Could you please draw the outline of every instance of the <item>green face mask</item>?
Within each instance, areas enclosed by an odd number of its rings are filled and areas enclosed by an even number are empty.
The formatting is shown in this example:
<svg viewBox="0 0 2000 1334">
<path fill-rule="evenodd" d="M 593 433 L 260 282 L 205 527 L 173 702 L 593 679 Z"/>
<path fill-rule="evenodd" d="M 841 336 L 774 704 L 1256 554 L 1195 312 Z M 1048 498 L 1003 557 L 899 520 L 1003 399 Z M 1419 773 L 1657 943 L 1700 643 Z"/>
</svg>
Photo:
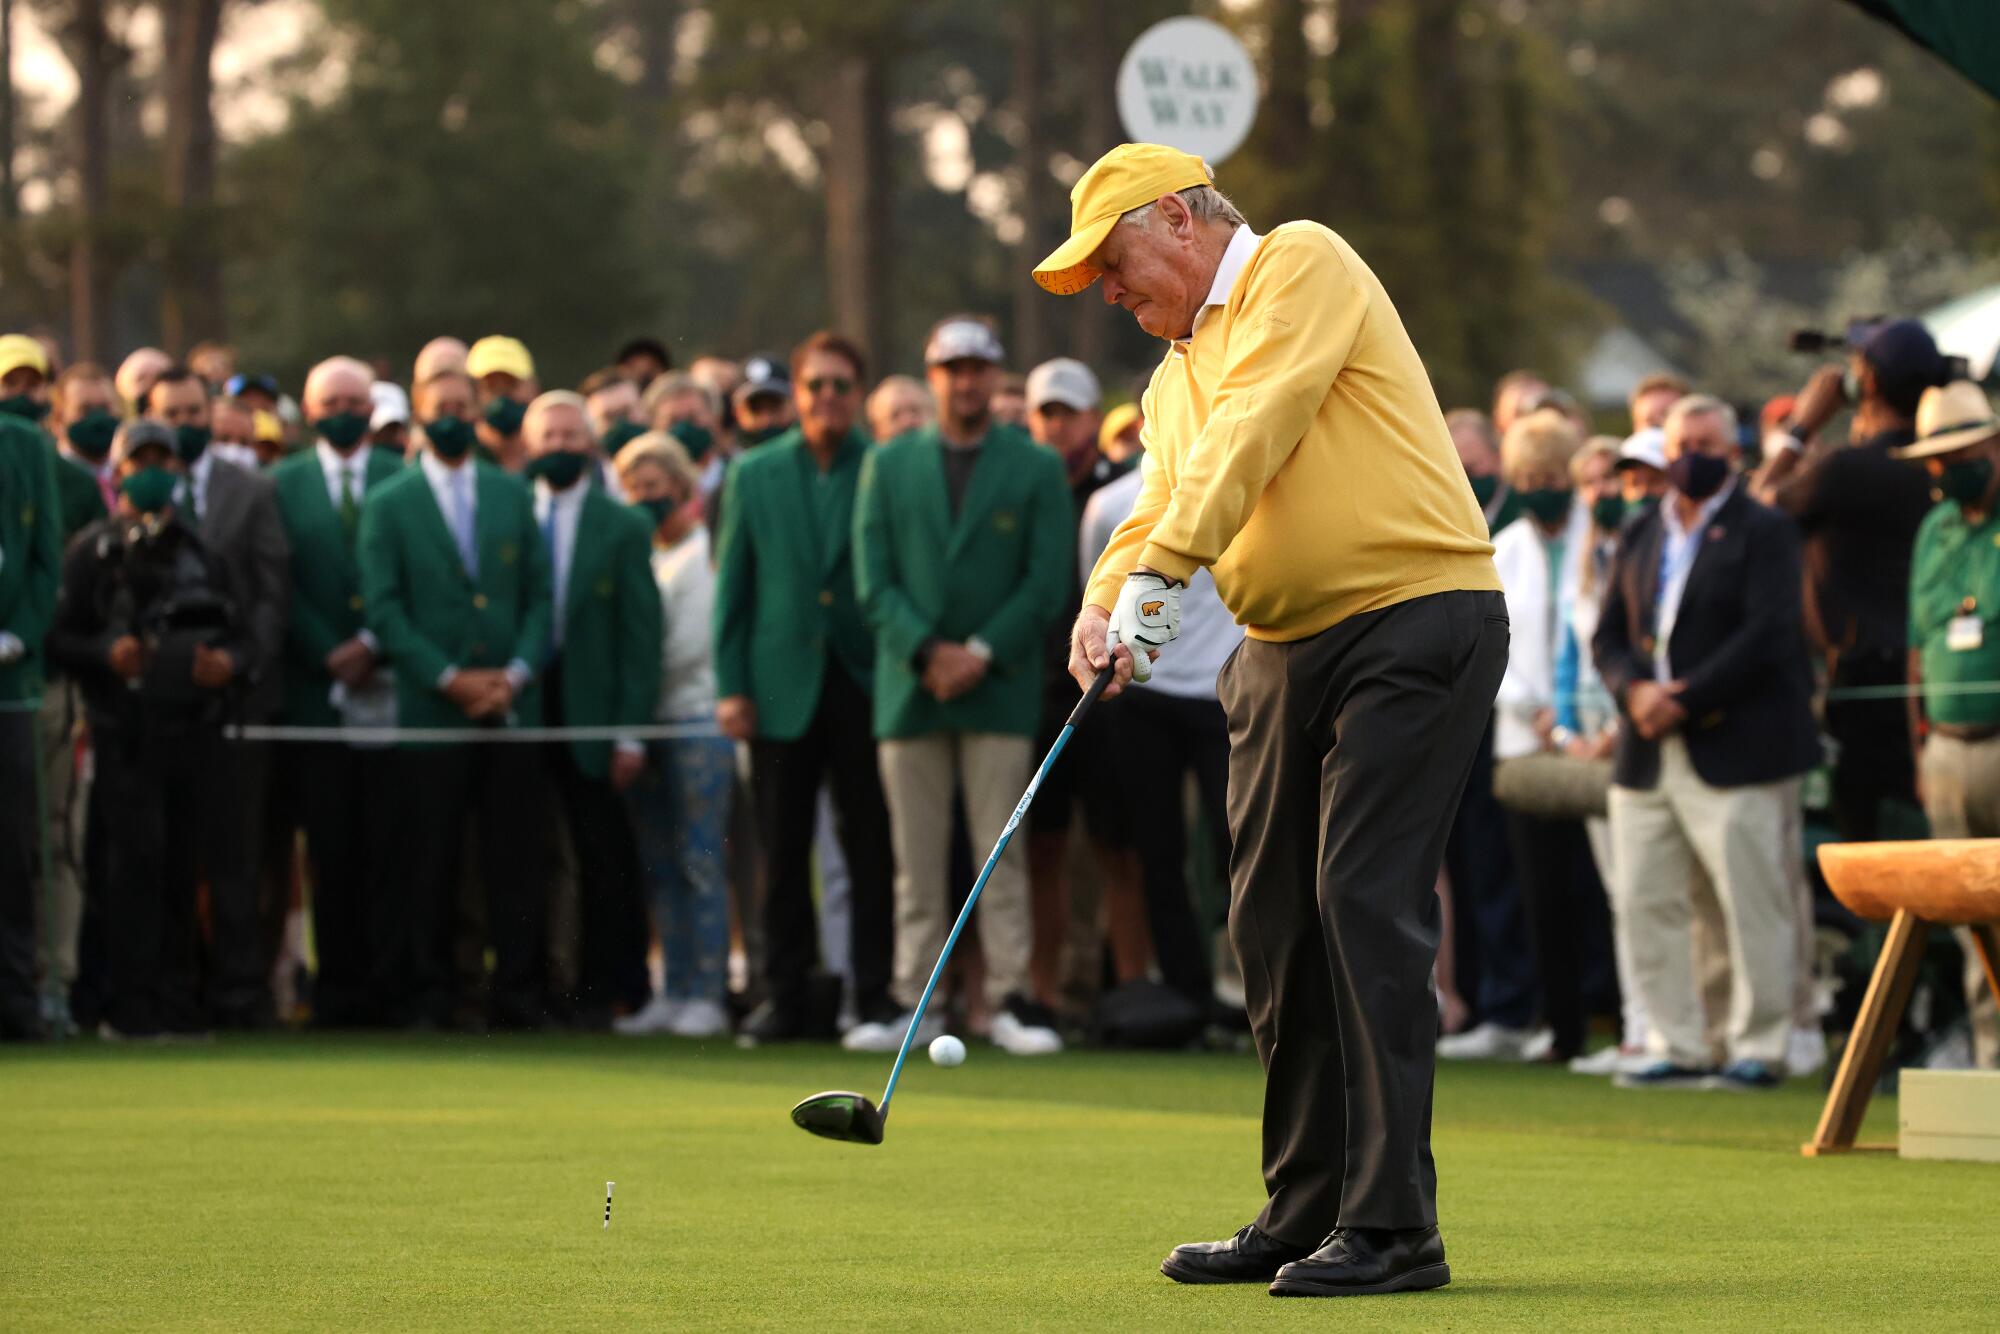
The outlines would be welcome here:
<svg viewBox="0 0 2000 1334">
<path fill-rule="evenodd" d="M 0 412 L 38 423 L 49 412 L 49 403 L 26 394 L 19 394 L 0 399 Z"/>
<path fill-rule="evenodd" d="M 1498 483 L 1497 475 L 1471 476 L 1469 482 L 1477 503 L 1483 509 L 1490 504 L 1497 491 Z"/>
<path fill-rule="evenodd" d="M 613 423 L 600 438 L 599 444 L 606 457 L 614 459 L 618 451 L 632 440 L 645 433 L 646 428 L 635 422 L 621 420 Z"/>
<path fill-rule="evenodd" d="M 158 465 L 149 465 L 126 477 L 120 487 L 122 493 L 141 513 L 156 513 L 170 504 L 179 481 L 176 474 Z"/>
<path fill-rule="evenodd" d="M 544 479 L 554 490 L 565 490 L 576 483 L 582 474 L 587 460 L 583 454 L 569 451 L 557 451 L 534 458 L 526 465 L 525 472 L 528 477 Z"/>
<path fill-rule="evenodd" d="M 1536 490 L 1517 492 L 1523 510 L 1545 526 L 1553 526 L 1561 523 L 1569 511 L 1572 500 L 1572 492 L 1566 489 L 1545 488 Z"/>
<path fill-rule="evenodd" d="M 672 424 L 668 433 L 683 445 L 691 460 L 699 462 L 713 446 L 713 435 L 708 429 L 691 420 L 685 420 Z"/>
<path fill-rule="evenodd" d="M 481 412 L 485 421 L 501 435 L 511 437 L 520 431 L 527 407 L 514 399 L 502 397 L 490 401 Z"/>
<path fill-rule="evenodd" d="M 369 418 L 358 414 L 343 412 L 323 417 L 312 423 L 313 429 L 338 451 L 345 451 L 354 447 L 367 434 L 370 424 Z"/>
<path fill-rule="evenodd" d="M 1618 531 L 1627 512 L 1627 505 L 1622 496 L 1599 497 L 1592 503 L 1591 510 L 1592 521 L 1599 529 L 1607 531 Z"/>
<path fill-rule="evenodd" d="M 1980 458 L 1947 465 L 1938 480 L 1938 488 L 1946 498 L 1963 507 L 1976 504 L 1984 499 L 1993 480 L 1994 464 L 1990 459 Z"/>
<path fill-rule="evenodd" d="M 659 497 L 637 502 L 637 507 L 649 515 L 655 528 L 664 523 L 680 506 L 670 497 Z"/>
<path fill-rule="evenodd" d="M 211 438 L 210 428 L 205 425 L 183 424 L 175 428 L 175 438 L 176 450 L 184 464 L 192 466 L 206 450 Z"/>
<path fill-rule="evenodd" d="M 455 416 L 441 416 L 423 424 L 423 429 L 432 449 L 442 458 L 449 461 L 454 461 L 464 456 L 474 439 L 474 428 L 470 422 Z"/>
<path fill-rule="evenodd" d="M 740 437 L 747 447 L 753 447 L 771 441 L 791 428 L 784 426 L 767 426 L 741 432 Z"/>
<path fill-rule="evenodd" d="M 107 411 L 93 410 L 67 426 L 65 433 L 72 448 L 80 455 L 94 462 L 100 462 L 106 457 L 120 422 L 117 416 Z"/>
</svg>

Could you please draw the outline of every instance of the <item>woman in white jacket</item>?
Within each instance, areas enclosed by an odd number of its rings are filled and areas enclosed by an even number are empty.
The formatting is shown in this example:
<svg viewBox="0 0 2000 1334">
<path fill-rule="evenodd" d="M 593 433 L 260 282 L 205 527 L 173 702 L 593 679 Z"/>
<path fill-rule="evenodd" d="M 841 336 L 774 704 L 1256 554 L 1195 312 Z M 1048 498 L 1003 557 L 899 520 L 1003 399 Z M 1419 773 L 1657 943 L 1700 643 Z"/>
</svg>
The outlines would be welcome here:
<svg viewBox="0 0 2000 1334">
<path fill-rule="evenodd" d="M 1581 446 L 1575 429 L 1560 414 L 1540 411 L 1514 423 L 1502 443 L 1502 479 L 1521 500 L 1523 515 L 1495 536 L 1495 560 L 1505 591 L 1512 633 L 1508 666 L 1497 696 L 1494 753 L 1496 765 L 1535 754 L 1562 752 L 1571 737 L 1559 734 L 1557 668 L 1571 635 L 1579 583 L 1597 538 L 1590 507 L 1578 500 L 1570 467 Z M 1509 808 L 1507 821 L 1517 874 L 1536 950 L 1545 1019 L 1551 1031 L 1551 1060 L 1567 1061 L 1581 1054 L 1587 1032 L 1589 973 L 1609 958 L 1608 925 L 1597 875 L 1581 819 L 1554 819 Z"/>
</svg>

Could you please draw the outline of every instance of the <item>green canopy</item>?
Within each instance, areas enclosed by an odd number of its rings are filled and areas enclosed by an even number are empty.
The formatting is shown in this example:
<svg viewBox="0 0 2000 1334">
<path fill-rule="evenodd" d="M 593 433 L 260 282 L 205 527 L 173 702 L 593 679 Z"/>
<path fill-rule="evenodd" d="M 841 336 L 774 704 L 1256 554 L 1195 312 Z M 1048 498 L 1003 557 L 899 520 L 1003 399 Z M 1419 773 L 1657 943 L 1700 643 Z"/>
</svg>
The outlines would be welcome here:
<svg viewBox="0 0 2000 1334">
<path fill-rule="evenodd" d="M 1948 63 L 1991 94 L 2000 99 L 2000 0 L 1850 0 L 1854 5 L 1898 29 Z"/>
</svg>

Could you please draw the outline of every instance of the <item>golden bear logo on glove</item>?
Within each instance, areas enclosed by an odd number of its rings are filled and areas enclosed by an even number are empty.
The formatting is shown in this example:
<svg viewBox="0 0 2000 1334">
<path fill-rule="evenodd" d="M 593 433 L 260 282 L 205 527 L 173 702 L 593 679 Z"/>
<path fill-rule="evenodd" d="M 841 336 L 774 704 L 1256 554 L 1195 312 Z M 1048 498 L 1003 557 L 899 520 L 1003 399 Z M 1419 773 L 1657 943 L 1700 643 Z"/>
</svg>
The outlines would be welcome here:
<svg viewBox="0 0 2000 1334">
<path fill-rule="evenodd" d="M 1159 615 L 1163 612 L 1165 605 L 1164 601 L 1152 600 L 1140 603 L 1140 612 L 1142 616 L 1150 617 Z"/>
</svg>

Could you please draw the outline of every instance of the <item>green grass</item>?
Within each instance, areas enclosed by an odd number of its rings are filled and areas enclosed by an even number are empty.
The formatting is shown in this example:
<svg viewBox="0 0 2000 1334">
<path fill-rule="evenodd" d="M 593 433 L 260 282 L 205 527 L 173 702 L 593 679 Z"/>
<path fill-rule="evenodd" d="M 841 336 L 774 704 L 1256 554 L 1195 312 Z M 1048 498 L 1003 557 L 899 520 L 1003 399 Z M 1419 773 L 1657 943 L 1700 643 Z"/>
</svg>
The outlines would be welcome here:
<svg viewBox="0 0 2000 1334">
<path fill-rule="evenodd" d="M 826 1049 L 776 1050 L 556 1038 L 224 1041 L 208 1047 L 110 1048 L 89 1044 L 0 1057 L 0 1329 L 381 1327 L 1010 1329 L 1407 1328 L 1991 1328 L 2000 1315 L 2000 1168 L 1864 1157 L 1806 1161 L 1796 1151 L 1815 1123 L 1819 1091 L 1803 1085 L 1766 1096 L 1617 1092 L 1602 1082 L 1546 1070 L 1446 1069 L 1438 1086 L 1436 1144 L 1453 1285 L 1435 1294 L 1344 1301 L 1276 1301 L 1258 1287 L 1180 1288 L 1156 1272 L 1173 1243 L 1231 1233 L 1261 1202 L 1256 1155 L 1260 1078 L 1250 1057 L 1080 1054 L 1024 1063 L 977 1044 L 960 1070 L 914 1065 L 898 1097 L 888 1144 L 876 1149 L 817 1140 L 791 1128 L 785 1113 L 800 1096 L 834 1086 L 877 1093 L 887 1062 Z M 1893 1104 L 1880 1103 L 1864 1137 L 1893 1134 Z M 618 1181 L 612 1230 L 600 1228 L 604 1180 Z"/>
</svg>

